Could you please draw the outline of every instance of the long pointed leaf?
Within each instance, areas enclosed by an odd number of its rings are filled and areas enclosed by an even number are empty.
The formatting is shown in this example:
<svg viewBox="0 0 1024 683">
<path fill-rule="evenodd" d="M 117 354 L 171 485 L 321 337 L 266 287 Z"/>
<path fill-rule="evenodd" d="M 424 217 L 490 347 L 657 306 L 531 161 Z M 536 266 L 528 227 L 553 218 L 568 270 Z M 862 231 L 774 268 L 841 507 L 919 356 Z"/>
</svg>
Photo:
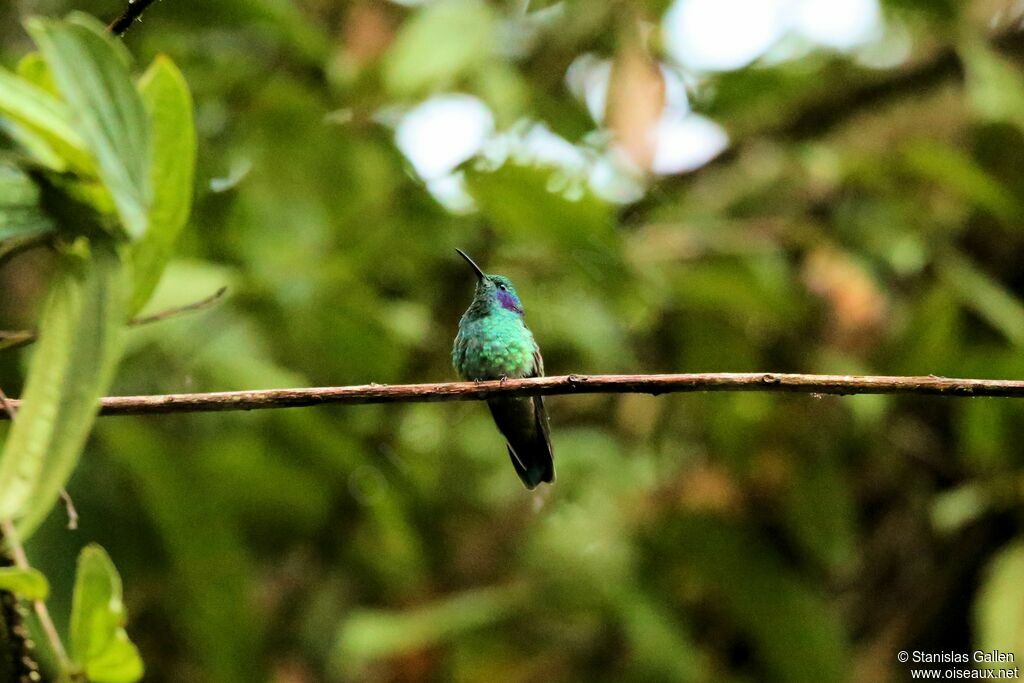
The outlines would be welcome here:
<svg viewBox="0 0 1024 683">
<path fill-rule="evenodd" d="M 8 132 L 13 136 L 32 139 L 31 145 L 44 144 L 69 162 L 74 167 L 80 170 L 90 170 L 92 166 L 85 142 L 73 125 L 71 111 L 66 104 L 42 88 L 22 77 L 0 68 L 0 115 L 6 119 Z M 46 163 L 47 157 L 39 159 Z"/>
<path fill-rule="evenodd" d="M 140 80 L 139 89 L 149 115 L 153 144 L 150 178 L 154 192 L 149 229 L 133 250 L 135 288 L 130 308 L 132 314 L 137 313 L 151 296 L 170 257 L 173 245 L 187 221 L 191 206 L 196 155 L 196 139 L 192 100 L 186 81 L 178 69 L 168 58 L 161 56 L 156 59 Z"/>
<path fill-rule="evenodd" d="M 30 19 L 27 27 L 50 67 L 55 83 L 72 110 L 73 120 L 97 162 L 99 175 L 112 195 L 124 228 L 130 238 L 139 239 L 147 230 L 150 199 L 149 166 L 150 146 L 148 122 L 142 101 L 131 80 L 123 46 L 117 45 L 93 19 L 75 13 L 69 21 Z"/>
<path fill-rule="evenodd" d="M 125 311 L 122 266 L 112 247 L 95 245 L 87 259 L 67 257 L 54 281 L 41 318 L 39 342 L 31 361 L 20 410 L 0 455 L 0 519 L 19 518 L 22 537 L 26 538 L 51 509 L 76 463 L 97 412 L 98 400 L 107 387 L 119 354 L 118 338 Z"/>
</svg>

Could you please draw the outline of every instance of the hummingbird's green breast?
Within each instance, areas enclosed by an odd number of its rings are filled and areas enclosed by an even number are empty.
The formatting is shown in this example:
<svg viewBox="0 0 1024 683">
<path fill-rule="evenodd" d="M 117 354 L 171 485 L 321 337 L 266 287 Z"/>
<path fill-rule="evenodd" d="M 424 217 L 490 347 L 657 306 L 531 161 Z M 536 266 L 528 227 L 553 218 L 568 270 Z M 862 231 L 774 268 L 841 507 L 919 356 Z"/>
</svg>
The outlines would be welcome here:
<svg viewBox="0 0 1024 683">
<path fill-rule="evenodd" d="M 463 378 L 469 380 L 481 380 L 498 379 L 503 377 L 516 378 L 533 375 L 535 371 L 535 360 L 536 346 L 533 335 L 524 324 L 521 316 L 511 311 L 496 310 L 483 317 L 463 320 L 460 324 L 453 351 L 453 364 Z"/>
</svg>

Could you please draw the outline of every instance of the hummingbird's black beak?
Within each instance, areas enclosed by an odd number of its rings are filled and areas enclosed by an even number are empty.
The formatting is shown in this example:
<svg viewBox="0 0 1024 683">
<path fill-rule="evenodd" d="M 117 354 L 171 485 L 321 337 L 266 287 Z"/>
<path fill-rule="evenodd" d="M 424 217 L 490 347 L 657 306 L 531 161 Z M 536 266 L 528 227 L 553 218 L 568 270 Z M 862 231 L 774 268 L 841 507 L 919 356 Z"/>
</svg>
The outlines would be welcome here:
<svg viewBox="0 0 1024 683">
<path fill-rule="evenodd" d="M 456 252 L 466 260 L 468 264 L 472 267 L 476 274 L 478 279 L 482 280 L 486 277 L 484 273 L 474 261 L 464 252 L 460 249 L 456 248 Z"/>
</svg>

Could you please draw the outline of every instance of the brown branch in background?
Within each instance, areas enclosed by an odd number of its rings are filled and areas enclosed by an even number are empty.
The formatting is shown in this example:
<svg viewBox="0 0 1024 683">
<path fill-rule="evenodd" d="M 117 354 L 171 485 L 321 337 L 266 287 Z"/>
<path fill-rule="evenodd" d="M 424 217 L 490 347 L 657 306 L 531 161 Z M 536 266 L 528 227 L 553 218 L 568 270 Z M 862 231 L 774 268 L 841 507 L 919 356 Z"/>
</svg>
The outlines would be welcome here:
<svg viewBox="0 0 1024 683">
<path fill-rule="evenodd" d="M 108 26 L 108 30 L 115 35 L 119 36 L 124 34 L 134 21 L 139 20 L 144 12 L 155 0 L 128 0 L 128 4 L 124 12 Z"/>
<path fill-rule="evenodd" d="M 213 294 L 203 299 L 183 306 L 170 308 L 152 315 L 135 318 L 129 322 L 129 326 L 134 327 L 153 323 L 182 315 L 187 313 L 199 311 L 207 308 L 211 306 L 224 296 L 227 291 L 227 287 L 221 287 Z"/>
<path fill-rule="evenodd" d="M 931 376 L 863 376 L 768 373 L 696 373 L 692 374 L 630 375 L 574 375 L 472 382 L 395 385 L 367 385 L 182 394 L 106 397 L 101 400 L 100 415 L 130 415 L 253 410 L 337 404 L 367 404 L 480 400 L 501 396 L 639 393 L 654 395 L 678 393 L 737 391 L 842 395 L 865 394 L 903 394 L 960 397 L 987 397 L 1024 398 L 1024 381 L 1012 380 L 960 379 Z"/>
<path fill-rule="evenodd" d="M 921 94 L 949 81 L 964 81 L 965 69 L 956 46 L 943 46 L 925 59 L 892 69 L 879 71 L 846 88 L 830 87 L 810 97 L 778 121 L 750 131 L 729 131 L 734 137 L 728 149 L 694 172 L 666 177 L 655 183 L 644 198 L 623 208 L 619 216 L 626 222 L 641 222 L 647 214 L 665 201 L 666 194 L 686 187 L 702 172 L 728 166 L 742 156 L 743 150 L 760 139 L 771 138 L 794 142 L 817 138 L 826 135 L 859 114 L 890 101 Z M 988 40 L 989 47 L 1005 57 L 1016 59 L 1024 58 L 1024 32 L 1015 24 L 994 33 Z"/>
<path fill-rule="evenodd" d="M 151 315 L 139 317 L 129 321 L 128 326 L 135 327 L 158 322 L 185 314 L 202 310 L 210 307 L 225 295 L 227 288 L 222 287 L 213 294 L 201 300 L 178 307 L 173 307 Z M 38 334 L 32 330 L 18 330 L 16 331 L 0 331 L 0 350 L 5 350 L 17 348 L 30 344 L 37 340 Z"/>
<path fill-rule="evenodd" d="M 965 77 L 965 67 L 961 59 L 958 47 L 954 45 L 938 49 L 928 59 L 890 70 L 881 72 L 876 76 L 843 91 L 831 88 L 810 101 L 780 124 L 758 131 L 756 137 L 775 136 L 792 141 L 817 137 L 827 133 L 849 120 L 855 115 L 893 99 L 921 94 L 951 79 L 962 82 Z M 1015 24 L 988 37 L 988 47 L 1006 57 L 1017 58 L 1024 56 L 1024 32 Z"/>
</svg>

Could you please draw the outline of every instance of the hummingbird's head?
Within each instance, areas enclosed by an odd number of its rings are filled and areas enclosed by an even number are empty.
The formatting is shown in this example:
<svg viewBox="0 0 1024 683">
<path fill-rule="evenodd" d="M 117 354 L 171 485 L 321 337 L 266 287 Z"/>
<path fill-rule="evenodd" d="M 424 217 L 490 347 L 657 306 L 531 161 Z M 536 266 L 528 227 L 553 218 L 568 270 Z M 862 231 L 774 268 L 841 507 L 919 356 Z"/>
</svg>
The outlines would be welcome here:
<svg viewBox="0 0 1024 683">
<path fill-rule="evenodd" d="M 499 275 L 489 275 L 478 282 L 477 289 L 478 294 L 482 289 L 485 296 L 491 296 L 501 308 L 520 314 L 524 313 L 521 301 L 513 285 L 507 277 Z"/>
<path fill-rule="evenodd" d="M 513 285 L 507 277 L 500 275 L 491 275 L 484 273 L 468 255 L 460 249 L 455 250 L 464 258 L 474 271 L 478 277 L 474 298 L 473 306 L 482 308 L 486 312 L 502 309 L 523 315 L 523 309 L 521 301 Z"/>
</svg>

